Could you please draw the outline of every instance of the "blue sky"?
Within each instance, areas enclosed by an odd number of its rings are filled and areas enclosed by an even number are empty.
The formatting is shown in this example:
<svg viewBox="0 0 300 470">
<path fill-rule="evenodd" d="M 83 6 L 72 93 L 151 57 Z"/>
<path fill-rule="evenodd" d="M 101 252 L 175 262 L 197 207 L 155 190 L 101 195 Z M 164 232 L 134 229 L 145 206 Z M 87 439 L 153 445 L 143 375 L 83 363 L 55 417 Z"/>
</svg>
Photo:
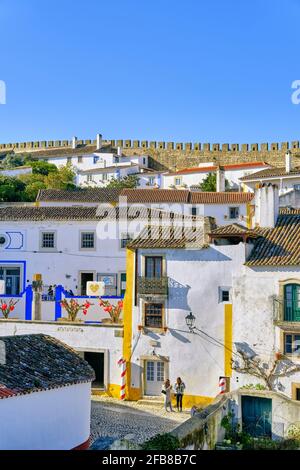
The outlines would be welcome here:
<svg viewBox="0 0 300 470">
<path fill-rule="evenodd" d="M 213 142 L 258 142 L 296 140 L 300 138 L 300 107 L 291 103 L 292 82 L 300 78 L 299 37 L 300 0 L 180 0 L 105 0 L 0 0 L 0 79 L 7 83 L 7 105 L 0 105 L 0 142 L 71 138 L 74 134 L 81 138 L 93 138 L 97 132 L 102 132 L 104 138 L 111 138 Z"/>
</svg>

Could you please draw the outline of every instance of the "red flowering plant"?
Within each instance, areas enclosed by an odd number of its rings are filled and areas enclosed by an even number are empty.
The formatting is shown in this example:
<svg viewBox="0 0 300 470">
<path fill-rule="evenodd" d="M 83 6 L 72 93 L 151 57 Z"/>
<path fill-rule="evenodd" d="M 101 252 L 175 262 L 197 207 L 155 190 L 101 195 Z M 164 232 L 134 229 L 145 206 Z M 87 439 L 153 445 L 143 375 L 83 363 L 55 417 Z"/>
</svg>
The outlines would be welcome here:
<svg viewBox="0 0 300 470">
<path fill-rule="evenodd" d="M 66 298 L 60 302 L 60 304 L 64 310 L 65 309 L 68 315 L 68 320 L 71 321 L 76 321 L 77 316 L 80 311 L 82 311 L 85 316 L 92 304 L 88 301 L 87 301 L 83 304 L 79 304 L 79 302 L 75 299 L 71 299 L 69 302 Z"/>
<path fill-rule="evenodd" d="M 110 315 L 111 321 L 113 323 L 120 323 L 120 318 L 123 308 L 123 301 L 121 300 L 115 305 L 113 305 L 108 301 L 101 298 L 99 300 L 99 304 L 102 309 Z"/>
<path fill-rule="evenodd" d="M 2 313 L 4 318 L 6 319 L 9 317 L 10 313 L 14 311 L 15 310 L 15 306 L 18 302 L 18 300 L 14 301 L 15 300 L 11 299 L 7 302 L 2 300 L 0 302 L 0 309 Z"/>
</svg>

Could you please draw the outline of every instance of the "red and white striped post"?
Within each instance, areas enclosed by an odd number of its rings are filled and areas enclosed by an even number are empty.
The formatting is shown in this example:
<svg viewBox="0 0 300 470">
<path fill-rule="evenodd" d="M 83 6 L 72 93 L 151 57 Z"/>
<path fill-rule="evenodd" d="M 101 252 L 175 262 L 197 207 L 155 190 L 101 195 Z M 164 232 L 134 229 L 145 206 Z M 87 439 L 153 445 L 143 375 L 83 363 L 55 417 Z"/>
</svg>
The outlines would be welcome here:
<svg viewBox="0 0 300 470">
<path fill-rule="evenodd" d="M 220 377 L 219 382 L 219 394 L 224 394 L 226 391 L 226 378 L 224 377 Z"/>
<path fill-rule="evenodd" d="M 127 374 L 126 360 L 122 358 L 120 358 L 118 362 L 119 367 L 121 367 L 121 379 L 120 396 L 120 400 L 124 400 L 126 392 L 125 393 L 126 385 L 126 372 Z"/>
</svg>

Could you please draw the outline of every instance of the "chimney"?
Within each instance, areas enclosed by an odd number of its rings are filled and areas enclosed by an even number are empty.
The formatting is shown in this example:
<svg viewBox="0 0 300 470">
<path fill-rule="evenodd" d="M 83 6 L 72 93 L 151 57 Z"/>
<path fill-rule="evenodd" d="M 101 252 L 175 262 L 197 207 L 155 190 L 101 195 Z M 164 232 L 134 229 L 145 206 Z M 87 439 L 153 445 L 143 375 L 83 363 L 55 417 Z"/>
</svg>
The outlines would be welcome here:
<svg viewBox="0 0 300 470">
<path fill-rule="evenodd" d="M 75 135 L 72 139 L 72 149 L 76 149 L 77 147 L 77 138 Z"/>
<path fill-rule="evenodd" d="M 225 172 L 223 168 L 219 167 L 218 168 L 216 174 L 216 191 L 219 192 L 225 192 Z"/>
<path fill-rule="evenodd" d="M 290 172 L 292 169 L 292 155 L 290 151 L 288 150 L 285 155 L 285 165 L 286 173 L 290 173 Z"/>
<path fill-rule="evenodd" d="M 122 156 L 122 147 L 118 146 L 117 149 L 117 154 L 118 156 Z"/>
<path fill-rule="evenodd" d="M 101 149 L 102 145 L 102 134 L 100 134 L 98 133 L 96 137 L 97 144 L 95 145 L 97 145 L 97 149 Z"/>
<path fill-rule="evenodd" d="M 278 186 L 270 183 L 268 184 L 263 184 L 258 185 L 255 189 L 255 224 L 262 227 L 274 228 L 276 223 L 279 211 L 279 195 Z"/>
</svg>

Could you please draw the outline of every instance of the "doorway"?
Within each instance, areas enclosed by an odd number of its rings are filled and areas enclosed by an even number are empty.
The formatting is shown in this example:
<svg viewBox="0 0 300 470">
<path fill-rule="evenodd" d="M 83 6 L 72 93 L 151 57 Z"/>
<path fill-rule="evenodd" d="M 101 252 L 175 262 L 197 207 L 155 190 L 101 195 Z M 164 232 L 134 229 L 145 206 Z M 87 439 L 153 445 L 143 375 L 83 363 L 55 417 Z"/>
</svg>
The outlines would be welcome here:
<svg viewBox="0 0 300 470">
<path fill-rule="evenodd" d="M 243 431 L 244 431 L 254 437 L 263 437 L 261 436 L 272 437 L 272 400 L 267 398 L 254 397 L 250 396 L 242 396 L 242 421 Z"/>
<path fill-rule="evenodd" d="M 92 388 L 101 388 L 101 389 L 105 387 L 104 380 L 104 353 L 96 352 L 84 352 L 84 358 L 89 364 L 93 369 L 95 373 L 95 379 L 92 383 Z"/>
<path fill-rule="evenodd" d="M 161 361 L 145 361 L 145 395 L 156 396 L 160 396 L 163 384 L 165 380 L 165 363 Z"/>
<path fill-rule="evenodd" d="M 81 272 L 80 275 L 80 295 L 85 296 L 86 296 L 87 292 L 86 286 L 87 282 L 92 281 L 94 281 L 94 273 L 92 272 Z"/>
</svg>

